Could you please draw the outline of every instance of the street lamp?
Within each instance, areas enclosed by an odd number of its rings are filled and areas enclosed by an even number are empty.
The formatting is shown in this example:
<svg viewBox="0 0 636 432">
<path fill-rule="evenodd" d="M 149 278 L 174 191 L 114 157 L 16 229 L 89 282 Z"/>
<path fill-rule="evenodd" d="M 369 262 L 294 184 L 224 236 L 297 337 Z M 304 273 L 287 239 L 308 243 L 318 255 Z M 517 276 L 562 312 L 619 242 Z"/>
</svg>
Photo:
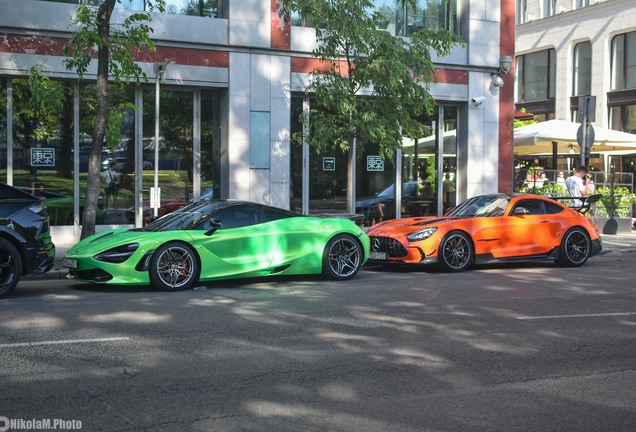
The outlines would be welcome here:
<svg viewBox="0 0 636 432">
<path fill-rule="evenodd" d="M 500 72 L 495 73 L 491 73 L 492 80 L 494 87 L 500 88 L 504 86 L 504 81 L 502 77 L 503 74 L 507 74 L 510 70 L 512 65 L 512 56 L 503 56 L 499 58 L 500 68 Z"/>
<path fill-rule="evenodd" d="M 157 63 L 155 61 L 153 69 L 156 77 L 155 100 L 155 146 L 154 169 L 154 186 L 151 190 L 150 196 L 151 206 L 154 210 L 154 216 L 158 217 L 158 209 L 160 205 L 160 191 L 158 183 L 159 150 L 159 133 L 160 86 L 162 75 L 165 77 L 165 73 L 167 69 L 168 61 Z"/>
</svg>

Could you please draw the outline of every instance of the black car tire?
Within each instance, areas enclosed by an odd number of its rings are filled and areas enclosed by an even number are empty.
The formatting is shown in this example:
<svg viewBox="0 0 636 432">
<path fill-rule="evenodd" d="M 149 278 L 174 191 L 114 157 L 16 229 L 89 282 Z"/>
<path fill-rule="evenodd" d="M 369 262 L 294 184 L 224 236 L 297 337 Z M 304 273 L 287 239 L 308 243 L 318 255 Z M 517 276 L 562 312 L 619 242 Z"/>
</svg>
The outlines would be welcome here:
<svg viewBox="0 0 636 432">
<path fill-rule="evenodd" d="M 193 249 L 185 243 L 177 242 L 169 242 L 159 247 L 154 253 L 150 262 L 149 269 L 149 275 L 151 286 L 159 290 L 166 291 L 179 291 L 191 288 L 198 280 L 200 271 L 198 260 Z"/>
<path fill-rule="evenodd" d="M 0 299 L 5 297 L 17 286 L 22 274 L 22 259 L 16 247 L 6 239 L 0 238 Z"/>
<path fill-rule="evenodd" d="M 472 263 L 474 253 L 472 243 L 468 235 L 460 231 L 452 231 L 443 238 L 440 244 L 438 251 L 438 267 L 441 271 L 450 272 L 458 272 L 466 270 Z"/>
<path fill-rule="evenodd" d="M 329 240 L 323 252 L 323 259 L 322 272 L 325 277 L 329 279 L 342 281 L 351 279 L 356 275 L 362 265 L 363 259 L 363 254 L 362 247 L 356 238 L 350 235 L 344 234 L 338 234 Z"/>
<path fill-rule="evenodd" d="M 592 247 L 592 244 L 589 236 L 585 229 L 578 227 L 574 227 L 565 234 L 561 242 L 557 264 L 566 267 L 578 267 L 584 265 L 590 256 Z"/>
</svg>

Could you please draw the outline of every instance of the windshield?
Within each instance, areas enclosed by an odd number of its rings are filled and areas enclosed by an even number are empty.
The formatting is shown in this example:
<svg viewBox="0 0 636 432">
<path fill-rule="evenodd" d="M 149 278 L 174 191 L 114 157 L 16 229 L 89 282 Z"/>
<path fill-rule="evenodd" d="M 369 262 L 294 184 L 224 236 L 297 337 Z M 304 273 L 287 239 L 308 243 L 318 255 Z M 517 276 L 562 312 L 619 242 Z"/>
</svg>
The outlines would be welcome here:
<svg viewBox="0 0 636 432">
<path fill-rule="evenodd" d="M 482 196 L 473 198 L 466 201 L 450 212 L 447 216 L 466 217 L 492 217 L 503 216 L 510 202 L 510 197 L 499 195 L 493 196 Z"/>
<path fill-rule="evenodd" d="M 225 203 L 201 202 L 189 205 L 176 210 L 150 223 L 138 231 L 145 232 L 159 232 L 175 230 L 192 230 L 197 228 L 204 221 L 209 218 L 211 213 Z"/>
</svg>

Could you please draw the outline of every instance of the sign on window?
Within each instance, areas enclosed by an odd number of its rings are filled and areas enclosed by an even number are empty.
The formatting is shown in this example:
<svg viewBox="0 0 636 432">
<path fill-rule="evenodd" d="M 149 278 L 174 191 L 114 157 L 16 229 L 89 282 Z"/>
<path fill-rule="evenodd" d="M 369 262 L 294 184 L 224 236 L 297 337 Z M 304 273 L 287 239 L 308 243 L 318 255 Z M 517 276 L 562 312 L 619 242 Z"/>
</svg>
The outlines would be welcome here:
<svg viewBox="0 0 636 432">
<path fill-rule="evenodd" d="M 381 156 L 367 156 L 367 171 L 384 171 L 384 161 Z"/>
<path fill-rule="evenodd" d="M 335 171 L 335 157 L 324 157 L 323 160 L 323 170 L 326 171 Z"/>
<path fill-rule="evenodd" d="M 55 166 L 55 149 L 51 148 L 31 148 L 31 166 Z"/>
</svg>

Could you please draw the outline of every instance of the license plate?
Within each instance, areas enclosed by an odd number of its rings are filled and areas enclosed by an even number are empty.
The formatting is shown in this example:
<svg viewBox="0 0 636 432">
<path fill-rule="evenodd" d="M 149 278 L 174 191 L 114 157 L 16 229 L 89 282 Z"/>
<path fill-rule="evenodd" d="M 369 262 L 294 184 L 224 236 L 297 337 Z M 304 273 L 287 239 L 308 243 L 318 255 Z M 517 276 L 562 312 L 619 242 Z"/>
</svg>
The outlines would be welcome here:
<svg viewBox="0 0 636 432">
<path fill-rule="evenodd" d="M 78 260 L 74 259 L 70 259 L 65 257 L 62 261 L 62 264 L 64 267 L 76 269 L 78 266 Z"/>
<path fill-rule="evenodd" d="M 376 260 L 385 260 L 387 259 L 386 252 L 375 252 L 371 251 L 370 254 L 369 259 Z"/>
</svg>

